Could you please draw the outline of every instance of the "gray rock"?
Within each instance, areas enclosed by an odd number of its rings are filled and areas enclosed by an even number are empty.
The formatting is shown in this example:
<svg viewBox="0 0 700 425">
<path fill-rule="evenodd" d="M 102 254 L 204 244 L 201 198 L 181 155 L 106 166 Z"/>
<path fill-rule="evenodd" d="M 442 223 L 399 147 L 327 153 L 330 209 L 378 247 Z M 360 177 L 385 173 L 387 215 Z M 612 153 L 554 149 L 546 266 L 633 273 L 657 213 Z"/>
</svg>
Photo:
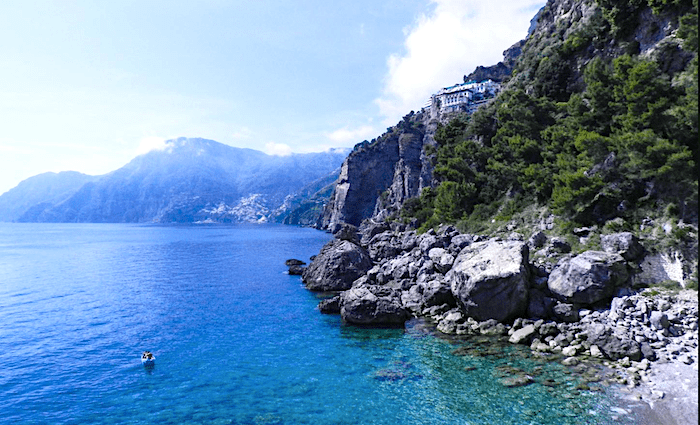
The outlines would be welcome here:
<svg viewBox="0 0 700 425">
<path fill-rule="evenodd" d="M 335 239 L 326 244 L 302 274 L 302 278 L 307 288 L 313 291 L 339 291 L 349 289 L 354 281 L 371 269 L 373 264 L 366 250 L 358 245 L 348 241 Z"/>
<path fill-rule="evenodd" d="M 433 248 L 428 251 L 428 256 L 433 263 L 436 270 L 441 273 L 447 273 L 453 265 L 455 258 L 448 251 L 443 248 Z"/>
<path fill-rule="evenodd" d="M 598 347 L 604 355 L 612 360 L 618 360 L 628 356 L 630 360 L 637 361 L 641 360 L 642 356 L 640 345 L 632 339 L 621 336 L 615 335 L 611 329 L 602 324 L 597 323 L 589 326 L 587 331 L 588 335 L 587 340 L 589 344 L 598 346 Z"/>
<path fill-rule="evenodd" d="M 535 248 L 539 248 L 543 247 L 547 240 L 545 233 L 541 231 L 538 231 L 532 235 L 531 236 L 528 241 L 528 243 L 532 245 Z"/>
<path fill-rule="evenodd" d="M 520 329 L 519 329 L 512 334 L 509 339 L 509 342 L 517 344 L 521 343 L 529 345 L 533 339 L 537 334 L 535 326 L 531 324 L 532 325 L 527 325 Z"/>
<path fill-rule="evenodd" d="M 503 335 L 507 334 L 507 330 L 503 324 L 494 319 L 489 319 L 479 323 L 478 326 L 479 333 L 482 335 L 488 335 L 492 336 Z"/>
<path fill-rule="evenodd" d="M 345 223 L 341 223 L 343 224 L 336 225 L 332 232 L 335 238 L 342 240 L 346 240 L 355 244 L 360 245 L 360 238 L 358 234 L 358 228 L 353 225 Z"/>
<path fill-rule="evenodd" d="M 655 329 L 660 330 L 668 328 L 670 324 L 666 313 L 663 313 L 659 311 L 653 311 L 650 316 L 649 320 L 651 324 Z"/>
<path fill-rule="evenodd" d="M 456 302 L 450 287 L 449 283 L 439 280 L 432 280 L 419 285 L 422 290 L 422 300 L 421 304 L 424 308 L 433 306 L 446 304 L 452 306 L 456 305 Z"/>
<path fill-rule="evenodd" d="M 574 228 L 573 231 L 574 235 L 581 237 L 585 237 L 589 235 L 591 232 L 596 230 L 596 229 L 595 225 L 593 228 L 589 227 L 582 227 Z"/>
<path fill-rule="evenodd" d="M 562 253 L 568 253 L 571 251 L 571 247 L 569 243 L 565 240 L 563 238 L 555 237 L 551 239 L 551 245 L 553 249 Z"/>
<path fill-rule="evenodd" d="M 447 334 L 451 334 L 455 333 L 457 328 L 460 324 L 464 323 L 464 317 L 461 311 L 457 309 L 453 309 L 445 313 L 445 314 L 439 321 L 437 325 L 437 330 L 443 333 Z"/>
<path fill-rule="evenodd" d="M 367 246 L 375 235 L 388 231 L 390 228 L 389 224 L 383 221 L 378 223 L 371 220 L 364 220 L 358 230 L 361 235 L 361 243 L 363 246 Z"/>
<path fill-rule="evenodd" d="M 397 240 L 392 231 L 386 231 L 373 236 L 367 247 L 370 257 L 375 261 L 379 261 L 383 259 L 394 258 L 403 252 L 400 241 Z"/>
<path fill-rule="evenodd" d="M 442 239 L 435 236 L 427 233 L 422 235 L 418 238 L 419 242 L 419 247 L 421 251 L 426 254 L 433 248 L 444 248 L 444 244 Z"/>
<path fill-rule="evenodd" d="M 475 243 L 462 250 L 446 278 L 450 283 L 452 292 L 463 308 L 467 316 L 480 320 L 494 319 L 503 322 L 525 314 L 527 308 L 529 268 L 528 261 L 528 246 L 523 242 L 490 240 L 488 241 Z"/>
<path fill-rule="evenodd" d="M 626 262 L 620 255 L 598 251 L 588 251 L 569 259 L 564 259 L 557 265 L 549 276 L 548 285 L 549 290 L 557 297 L 567 302 L 589 305 L 610 297 L 614 294 L 616 288 L 626 282 L 628 278 Z"/>
<path fill-rule="evenodd" d="M 641 258 L 644 253 L 644 248 L 639 242 L 636 236 L 629 232 L 622 232 L 608 235 L 601 235 L 601 244 L 604 251 L 612 253 L 617 253 L 623 256 L 627 261 L 633 261 Z"/>
<path fill-rule="evenodd" d="M 460 235 L 453 236 L 450 243 L 450 250 L 453 252 L 459 252 L 464 248 L 470 245 L 473 241 L 473 235 L 459 234 Z"/>
<path fill-rule="evenodd" d="M 653 361 L 657 359 L 656 353 L 649 343 L 644 342 L 640 344 L 640 349 L 644 358 Z"/>
<path fill-rule="evenodd" d="M 288 274 L 291 275 L 302 275 L 304 271 L 307 268 L 300 265 L 290 265 L 288 269 Z"/>
<path fill-rule="evenodd" d="M 402 237 L 400 241 L 400 246 L 402 251 L 411 251 L 416 247 L 418 243 L 418 239 L 415 231 L 411 231 L 409 232 L 405 232 Z"/>
<path fill-rule="evenodd" d="M 401 298 L 401 291 L 395 290 L 391 288 L 374 285 L 360 285 L 352 288 L 341 293 L 339 303 L 341 316 L 346 322 L 354 324 L 378 326 L 397 325 L 403 325 L 411 316 L 410 312 L 404 307 Z"/>
<path fill-rule="evenodd" d="M 340 314 L 340 304 L 339 306 L 340 297 L 339 295 L 333 296 L 335 297 L 325 299 L 319 302 L 318 307 L 321 313 L 328 314 Z"/>
<path fill-rule="evenodd" d="M 552 316 L 553 312 L 553 308 L 556 303 L 555 299 L 546 296 L 543 291 L 536 289 L 529 289 L 529 297 L 527 311 L 527 317 L 532 318 L 548 318 Z"/>
<path fill-rule="evenodd" d="M 289 259 L 285 261 L 285 265 L 287 266 L 300 265 L 305 265 L 306 263 L 300 260 L 296 259 Z"/>
<path fill-rule="evenodd" d="M 556 318 L 564 322 L 571 323 L 578 322 L 580 319 L 578 309 L 572 304 L 564 303 L 560 302 L 556 302 L 552 310 Z"/>
</svg>

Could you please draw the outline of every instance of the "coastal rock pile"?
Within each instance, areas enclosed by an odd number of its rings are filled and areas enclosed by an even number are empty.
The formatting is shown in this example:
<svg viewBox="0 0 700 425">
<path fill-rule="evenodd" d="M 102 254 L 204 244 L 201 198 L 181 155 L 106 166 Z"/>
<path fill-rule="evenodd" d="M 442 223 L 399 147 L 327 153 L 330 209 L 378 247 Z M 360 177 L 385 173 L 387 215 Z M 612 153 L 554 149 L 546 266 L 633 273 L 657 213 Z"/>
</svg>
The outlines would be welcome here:
<svg viewBox="0 0 700 425">
<path fill-rule="evenodd" d="M 643 259 L 645 251 L 634 236 L 626 232 L 601 237 L 603 251 L 586 251 L 577 255 L 561 254 L 559 261 L 548 268 L 529 263 L 529 250 L 543 247 L 547 240 L 537 233 L 526 241 L 518 233 L 504 239 L 459 233 L 454 227 L 446 226 L 420 234 L 396 224 L 365 222 L 359 229 L 345 225 L 335 229 L 336 238 L 327 244 L 304 272 L 303 280 L 310 290 L 339 293 L 332 298 L 322 301 L 319 307 L 324 313 L 339 313 L 347 323 L 374 326 L 398 326 L 412 317 L 421 317 L 434 322 L 437 330 L 445 334 L 500 336 L 515 344 L 527 344 L 534 353 L 561 358 L 565 364 L 573 365 L 583 358 L 617 362 L 630 370 L 626 379 L 631 382 L 638 381 L 648 362 L 676 360 L 688 364 L 697 363 L 698 308 L 696 291 L 683 291 L 677 294 L 660 294 L 647 289 L 641 292 L 633 290 L 635 263 Z"/>
</svg>

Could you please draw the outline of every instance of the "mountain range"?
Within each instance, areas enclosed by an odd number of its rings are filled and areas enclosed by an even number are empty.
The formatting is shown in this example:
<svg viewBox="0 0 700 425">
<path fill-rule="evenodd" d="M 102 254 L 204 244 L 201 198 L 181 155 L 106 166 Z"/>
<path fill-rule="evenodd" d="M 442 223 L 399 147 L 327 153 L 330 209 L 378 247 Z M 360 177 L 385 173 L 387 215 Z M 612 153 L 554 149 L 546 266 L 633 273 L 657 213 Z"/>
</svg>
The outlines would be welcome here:
<svg viewBox="0 0 700 425">
<path fill-rule="evenodd" d="M 166 142 L 164 149 L 155 150 L 136 157 L 122 168 L 101 176 L 90 176 L 75 172 L 47 173 L 29 178 L 0 197 L 0 220 L 20 222 L 127 222 L 131 223 L 216 222 L 264 222 L 273 218 L 283 222 L 286 216 L 298 203 L 288 202 L 300 191 L 316 181 L 334 181 L 347 152 L 341 150 L 284 156 L 271 156 L 259 151 L 232 147 L 210 140 L 195 138 L 178 138 Z"/>
</svg>

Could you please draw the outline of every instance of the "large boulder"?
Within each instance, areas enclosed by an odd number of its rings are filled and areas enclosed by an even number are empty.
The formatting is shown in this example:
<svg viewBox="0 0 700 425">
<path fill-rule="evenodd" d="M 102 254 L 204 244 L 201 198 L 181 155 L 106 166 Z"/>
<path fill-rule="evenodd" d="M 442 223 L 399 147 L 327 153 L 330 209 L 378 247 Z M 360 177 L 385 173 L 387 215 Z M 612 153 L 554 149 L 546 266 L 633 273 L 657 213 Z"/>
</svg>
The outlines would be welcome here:
<svg viewBox="0 0 700 425">
<path fill-rule="evenodd" d="M 617 253 L 627 260 L 632 261 L 640 259 L 644 253 L 644 249 L 636 236 L 629 232 L 622 232 L 613 234 L 601 236 L 601 244 L 604 251 L 612 253 Z"/>
<path fill-rule="evenodd" d="M 599 251 L 587 251 L 572 258 L 566 258 L 560 261 L 549 276 L 548 287 L 552 294 L 563 301 L 570 303 L 589 305 L 610 297 L 614 294 L 617 287 L 627 282 L 628 274 L 626 263 L 623 257 L 618 254 Z"/>
<path fill-rule="evenodd" d="M 422 290 L 422 307 L 431 307 L 433 306 L 447 304 L 451 306 L 456 304 L 455 299 L 451 290 L 450 284 L 441 280 L 436 279 L 416 285 Z"/>
<path fill-rule="evenodd" d="M 428 251 L 428 256 L 433 263 L 435 268 L 441 273 L 447 273 L 452 266 L 455 260 L 454 256 L 449 253 L 446 249 L 442 248 L 433 248 Z"/>
<path fill-rule="evenodd" d="M 353 324 L 375 326 L 393 326 L 402 325 L 412 316 L 404 306 L 401 299 L 401 291 L 384 286 L 372 285 L 358 285 L 340 294 L 340 314 L 345 321 Z"/>
<path fill-rule="evenodd" d="M 527 317 L 530 318 L 542 319 L 551 317 L 553 313 L 553 308 L 556 304 L 556 300 L 547 296 L 542 290 L 534 288 L 529 289 L 529 300 L 527 310 Z"/>
<path fill-rule="evenodd" d="M 353 225 L 345 223 L 340 224 L 336 224 L 331 231 L 336 239 L 346 240 L 355 244 L 360 245 L 360 238 L 358 234 L 358 228 Z"/>
<path fill-rule="evenodd" d="M 370 257 L 375 261 L 379 261 L 383 259 L 396 257 L 398 255 L 403 251 L 401 241 L 397 241 L 395 236 L 392 231 L 387 231 L 375 235 L 370 241 L 367 247 Z"/>
<path fill-rule="evenodd" d="M 501 241 L 493 239 L 487 241 L 474 243 L 463 249 L 456 259 L 452 268 L 446 277 L 451 286 L 452 293 L 463 308 L 466 315 L 480 321 L 494 319 L 503 322 L 524 315 L 528 305 L 528 283 L 529 273 L 527 244 L 519 241 Z"/>
<path fill-rule="evenodd" d="M 302 274 L 302 279 L 309 290 L 316 291 L 340 291 L 349 289 L 354 281 L 366 273 L 373 265 L 371 260 L 366 250 L 355 243 L 345 240 L 334 239 L 325 245 L 320 252 Z"/>
<path fill-rule="evenodd" d="M 587 330 L 587 340 L 590 345 L 594 345 L 598 347 L 604 355 L 612 360 L 618 360 L 628 356 L 630 360 L 639 361 L 642 357 L 641 345 L 633 339 L 625 335 L 619 335 L 614 333 L 612 329 L 599 323 L 590 325 Z"/>
<path fill-rule="evenodd" d="M 364 246 L 368 245 L 372 238 L 376 235 L 380 233 L 385 232 L 390 230 L 389 224 L 383 221 L 378 223 L 371 220 L 364 220 L 359 228 L 359 232 L 361 235 L 361 244 Z"/>
</svg>

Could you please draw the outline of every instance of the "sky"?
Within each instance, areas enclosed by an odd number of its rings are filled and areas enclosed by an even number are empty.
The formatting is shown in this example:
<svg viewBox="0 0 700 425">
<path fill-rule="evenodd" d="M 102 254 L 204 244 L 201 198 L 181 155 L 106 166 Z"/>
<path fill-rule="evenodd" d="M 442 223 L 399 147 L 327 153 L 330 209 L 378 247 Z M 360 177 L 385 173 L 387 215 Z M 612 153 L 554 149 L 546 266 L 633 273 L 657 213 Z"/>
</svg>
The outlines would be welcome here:
<svg viewBox="0 0 700 425">
<path fill-rule="evenodd" d="M 378 136 L 412 110 L 419 110 L 434 91 L 459 82 L 479 65 L 495 65 L 508 47 L 526 36 L 532 18 L 545 0 L 283 0 L 110 0 L 1 0 L 0 5 L 0 194 L 27 178 L 43 172 L 73 170 L 97 176 L 119 168 L 138 155 L 162 146 L 165 140 L 180 137 L 202 137 L 237 147 L 251 148 L 277 155 L 350 147 Z"/>
</svg>

